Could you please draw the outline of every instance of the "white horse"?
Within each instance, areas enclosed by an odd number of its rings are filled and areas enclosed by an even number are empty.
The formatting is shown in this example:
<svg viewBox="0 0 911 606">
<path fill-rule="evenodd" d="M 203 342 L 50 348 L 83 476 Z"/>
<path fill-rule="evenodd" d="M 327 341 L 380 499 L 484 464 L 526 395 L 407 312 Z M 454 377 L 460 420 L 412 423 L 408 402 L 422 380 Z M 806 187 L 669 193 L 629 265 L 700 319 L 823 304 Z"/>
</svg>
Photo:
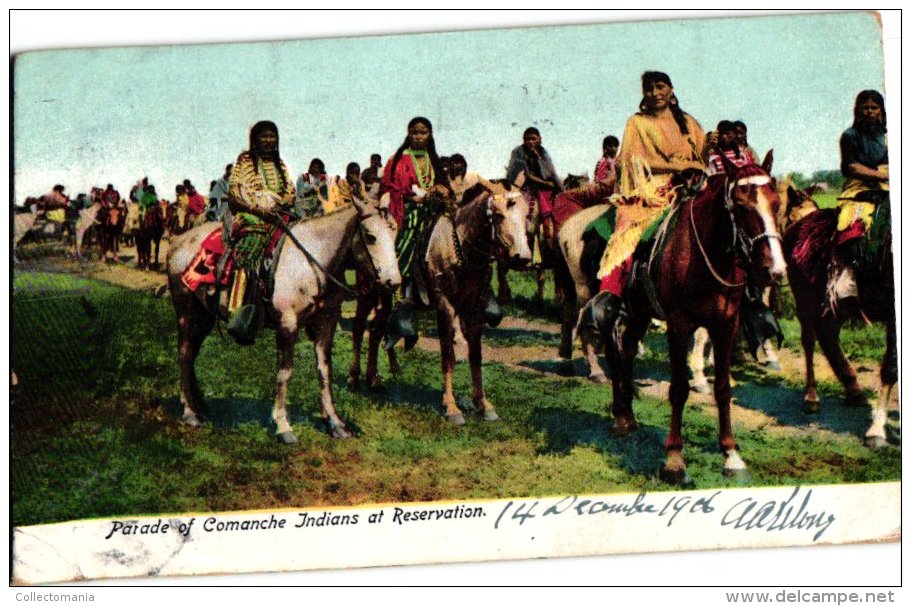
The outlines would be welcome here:
<svg viewBox="0 0 911 606">
<path fill-rule="evenodd" d="M 351 435 L 335 411 L 331 385 L 331 353 L 335 331 L 345 293 L 343 285 L 345 261 L 351 254 L 360 270 L 372 276 L 377 284 L 386 289 L 395 289 L 401 282 L 395 251 L 396 224 L 385 209 L 356 200 L 352 205 L 329 215 L 294 223 L 289 228 L 290 233 L 273 262 L 275 266 L 274 289 L 265 305 L 267 323 L 275 328 L 278 357 L 276 396 L 272 414 L 278 439 L 287 444 L 298 442 L 287 416 L 288 384 L 292 373 L 295 347 L 301 327 L 314 342 L 319 379 L 322 416 L 332 437 L 347 438 Z M 184 406 L 183 420 L 190 425 L 200 425 L 199 415 L 205 413 L 205 403 L 197 383 L 194 364 L 202 343 L 215 324 L 215 296 L 191 292 L 180 278 L 194 258 L 203 240 L 221 224 L 212 222 L 195 228 L 176 238 L 167 256 L 169 286 L 178 321 L 178 355 L 181 372 L 181 399 Z"/>
</svg>

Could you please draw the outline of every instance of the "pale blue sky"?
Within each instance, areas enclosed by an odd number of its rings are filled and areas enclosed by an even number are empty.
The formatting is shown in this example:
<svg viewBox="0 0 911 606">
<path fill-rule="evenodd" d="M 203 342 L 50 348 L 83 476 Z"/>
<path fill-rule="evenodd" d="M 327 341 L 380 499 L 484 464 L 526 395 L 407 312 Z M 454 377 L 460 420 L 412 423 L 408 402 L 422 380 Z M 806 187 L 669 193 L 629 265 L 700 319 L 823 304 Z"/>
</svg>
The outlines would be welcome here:
<svg viewBox="0 0 911 606">
<path fill-rule="evenodd" d="M 682 106 L 710 131 L 720 119 L 743 119 L 750 127 L 750 143 L 762 153 L 774 146 L 777 172 L 831 169 L 838 167 L 838 136 L 851 122 L 853 99 L 862 88 L 884 89 L 881 31 L 875 17 L 866 13 L 627 23 L 269 43 L 35 52 L 19 56 L 15 68 L 14 147 L 17 200 L 46 191 L 59 181 L 72 193 L 112 181 L 120 190 L 146 174 L 165 196 L 173 196 L 173 185 L 188 177 L 204 189 L 247 144 L 248 127 L 261 118 L 279 124 L 282 155 L 294 173 L 304 172 L 311 157 L 322 157 L 331 173 L 342 173 L 349 160 L 366 165 L 371 152 L 379 152 L 385 161 L 403 140 L 407 120 L 418 114 L 432 119 L 439 153 L 466 155 L 470 168 L 490 177 L 501 176 L 511 148 L 520 143 L 524 127 L 537 125 L 560 173 L 592 171 L 604 134 L 622 134 L 624 122 L 636 110 L 641 96 L 639 74 L 651 68 L 669 73 Z"/>
</svg>

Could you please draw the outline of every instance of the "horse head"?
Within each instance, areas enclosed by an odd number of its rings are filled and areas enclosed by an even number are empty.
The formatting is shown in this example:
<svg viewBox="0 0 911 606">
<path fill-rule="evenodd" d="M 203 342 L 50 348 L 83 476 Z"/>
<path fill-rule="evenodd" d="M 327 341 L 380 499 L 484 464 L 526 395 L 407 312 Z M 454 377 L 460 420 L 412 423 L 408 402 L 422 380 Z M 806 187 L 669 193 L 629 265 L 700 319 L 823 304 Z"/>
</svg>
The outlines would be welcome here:
<svg viewBox="0 0 911 606">
<path fill-rule="evenodd" d="M 771 179 L 772 153 L 770 149 L 761 166 L 754 165 L 736 166 L 722 155 L 726 179 L 725 201 L 734 222 L 738 249 L 749 262 L 750 271 L 754 280 L 758 286 L 764 287 L 781 278 L 786 270 L 777 219 L 782 204 Z"/>
<path fill-rule="evenodd" d="M 495 243 L 498 249 L 494 253 L 513 267 L 520 268 L 531 263 L 532 255 L 528 240 L 526 223 L 530 212 L 532 202 L 528 195 L 504 180 L 484 183 L 484 187 L 487 191 L 487 215 L 493 228 Z"/>
<path fill-rule="evenodd" d="M 358 228 L 352 243 L 353 256 L 359 268 L 373 278 L 380 287 L 392 291 L 402 283 L 395 247 L 397 224 L 388 209 L 388 197 L 386 197 L 387 204 L 376 202 L 369 198 L 364 202 L 355 196 L 352 201 L 358 215 Z"/>
</svg>

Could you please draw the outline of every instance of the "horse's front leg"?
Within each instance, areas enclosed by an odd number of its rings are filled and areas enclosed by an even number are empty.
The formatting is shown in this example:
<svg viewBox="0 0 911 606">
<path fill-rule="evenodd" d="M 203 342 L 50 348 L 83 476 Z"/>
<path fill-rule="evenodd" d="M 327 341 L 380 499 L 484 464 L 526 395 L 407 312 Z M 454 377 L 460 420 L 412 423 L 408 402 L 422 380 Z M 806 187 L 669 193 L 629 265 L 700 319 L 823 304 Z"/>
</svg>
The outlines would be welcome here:
<svg viewBox="0 0 911 606">
<path fill-rule="evenodd" d="M 468 354 L 472 380 L 472 396 L 475 407 L 483 413 L 484 420 L 489 422 L 498 421 L 499 417 L 494 407 L 486 398 L 483 385 L 482 360 L 482 346 L 481 339 L 483 322 L 477 313 L 473 319 L 461 321 L 462 330 L 468 343 Z"/>
<path fill-rule="evenodd" d="M 811 321 L 800 318 L 800 334 L 805 364 L 805 388 L 802 409 L 805 414 L 814 414 L 820 412 L 820 399 L 817 390 L 817 380 L 815 376 L 815 368 L 814 363 L 816 340 L 815 332 Z"/>
<path fill-rule="evenodd" d="M 314 330 L 316 361 L 320 386 L 320 398 L 323 418 L 330 436 L 341 439 L 350 438 L 351 434 L 337 415 L 333 402 L 332 385 L 332 349 L 334 341 L 334 335 L 341 309 L 340 303 L 334 304 L 330 302 L 313 321 Z"/>
<path fill-rule="evenodd" d="M 455 425 L 465 425 L 465 418 L 457 405 L 453 389 L 453 378 L 455 362 L 455 351 L 454 347 L 455 331 L 455 322 L 456 316 L 453 307 L 438 289 L 436 295 L 437 319 L 439 339 L 441 352 L 441 367 L 443 378 L 443 392 L 442 397 L 446 420 Z"/>
<path fill-rule="evenodd" d="M 507 277 L 508 269 L 505 263 L 498 261 L 497 264 L 497 279 L 498 285 L 496 301 L 500 304 L 507 304 L 512 302 L 512 294 Z"/>
<path fill-rule="evenodd" d="M 877 402 L 872 411 L 871 424 L 865 435 L 865 444 L 872 448 L 880 448 L 887 444 L 886 426 L 887 412 L 891 397 L 898 380 L 897 337 L 894 316 L 886 324 L 886 349 L 882 360 L 880 374 L 881 387 Z"/>
<path fill-rule="evenodd" d="M 844 387 L 846 396 L 845 403 L 849 406 L 865 406 L 869 404 L 859 385 L 856 373 L 844 354 L 840 344 L 840 325 L 836 320 L 827 317 L 819 319 L 816 323 L 815 330 L 820 346 L 832 369 Z"/>
<path fill-rule="evenodd" d="M 669 398 L 671 406 L 671 420 L 668 436 L 665 443 L 666 461 L 659 474 L 662 481 L 677 485 L 689 485 L 691 481 L 686 471 L 686 464 L 682 452 L 683 447 L 682 432 L 682 416 L 689 393 L 689 382 L 687 360 L 688 346 L 695 327 L 685 319 L 668 317 L 667 326 L 667 337 L 672 376 L 669 391 Z M 718 379 L 716 375 L 716 389 L 718 384 Z"/>
<path fill-rule="evenodd" d="M 719 445 L 724 457 L 724 474 L 742 483 L 750 482 L 751 476 L 746 465 L 739 455 L 732 429 L 731 414 L 731 386 L 730 377 L 731 357 L 735 346 L 739 316 L 732 318 L 732 326 L 711 329 L 710 334 L 714 347 L 715 373 L 715 381 L 714 390 L 719 422 Z"/>
<path fill-rule="evenodd" d="M 284 313 L 276 334 L 277 368 L 275 403 L 271 414 L 276 427 L 276 436 L 279 441 L 285 444 L 296 444 L 298 440 L 290 424 L 287 413 L 287 406 L 288 386 L 293 370 L 295 350 L 295 346 L 298 340 L 299 330 L 297 317 L 294 312 L 290 311 Z"/>
</svg>

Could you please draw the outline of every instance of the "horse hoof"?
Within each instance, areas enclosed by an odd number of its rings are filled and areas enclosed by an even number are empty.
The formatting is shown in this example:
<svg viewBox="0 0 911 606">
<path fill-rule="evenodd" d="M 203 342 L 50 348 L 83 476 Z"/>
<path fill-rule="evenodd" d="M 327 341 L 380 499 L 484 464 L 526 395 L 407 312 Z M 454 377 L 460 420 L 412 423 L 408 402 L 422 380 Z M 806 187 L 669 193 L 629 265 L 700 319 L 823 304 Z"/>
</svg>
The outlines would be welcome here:
<svg viewBox="0 0 911 606">
<path fill-rule="evenodd" d="M 201 422 L 195 414 L 185 414 L 182 418 L 182 422 L 186 425 L 190 427 L 201 427 Z"/>
<path fill-rule="evenodd" d="M 461 412 L 457 413 L 451 414 L 446 414 L 445 418 L 449 423 L 453 425 L 460 426 L 465 425 L 465 419 L 462 413 Z"/>
<path fill-rule="evenodd" d="M 866 436 L 865 441 L 865 445 L 869 448 L 874 449 L 879 449 L 885 447 L 887 443 L 886 439 L 880 436 Z"/>
<path fill-rule="evenodd" d="M 607 384 L 609 381 L 604 372 L 599 372 L 589 375 L 588 380 L 593 383 L 598 384 Z"/>
<path fill-rule="evenodd" d="M 692 390 L 700 394 L 708 394 L 711 390 L 707 382 L 699 382 L 692 385 Z"/>
<path fill-rule="evenodd" d="M 377 394 L 383 394 L 387 393 L 387 389 L 385 385 L 380 377 L 375 377 L 369 381 L 369 387 L 371 392 Z"/>
<path fill-rule="evenodd" d="M 300 442 L 293 432 L 287 431 L 276 434 L 276 440 L 282 444 L 288 445 L 292 445 Z"/>
<path fill-rule="evenodd" d="M 625 437 L 638 429 L 638 423 L 634 420 L 630 421 L 621 419 L 619 420 L 615 420 L 611 429 L 611 432 L 614 437 Z"/>
<path fill-rule="evenodd" d="M 358 391 L 360 387 L 359 376 L 349 375 L 347 382 L 347 389 L 350 391 Z"/>
<path fill-rule="evenodd" d="M 769 361 L 766 363 L 766 367 L 770 370 L 777 372 L 780 372 L 782 369 L 781 364 L 777 361 Z"/>
<path fill-rule="evenodd" d="M 809 400 L 805 399 L 803 403 L 802 409 L 805 414 L 818 414 L 820 411 L 820 404 L 819 400 Z"/>
<path fill-rule="evenodd" d="M 670 469 L 663 466 L 659 472 L 659 479 L 663 482 L 676 486 L 685 487 L 690 487 L 694 485 L 692 480 L 686 471 L 686 469 Z"/>
<path fill-rule="evenodd" d="M 493 410 L 486 410 L 483 415 L 484 421 L 489 422 L 495 422 L 500 420 L 499 415 Z"/>
<path fill-rule="evenodd" d="M 845 406 L 852 407 L 868 407 L 869 403 L 866 397 L 862 394 L 851 394 L 846 397 L 844 401 Z"/>
<path fill-rule="evenodd" d="M 327 430 L 330 437 L 337 439 L 347 439 L 352 437 L 352 434 L 349 432 L 341 421 L 328 420 L 327 423 Z"/>
<path fill-rule="evenodd" d="M 729 479 L 734 483 L 738 485 L 746 485 L 750 484 L 752 480 L 752 476 L 749 470 L 745 469 L 728 469 L 726 467 L 723 471 L 724 476 Z"/>
</svg>

